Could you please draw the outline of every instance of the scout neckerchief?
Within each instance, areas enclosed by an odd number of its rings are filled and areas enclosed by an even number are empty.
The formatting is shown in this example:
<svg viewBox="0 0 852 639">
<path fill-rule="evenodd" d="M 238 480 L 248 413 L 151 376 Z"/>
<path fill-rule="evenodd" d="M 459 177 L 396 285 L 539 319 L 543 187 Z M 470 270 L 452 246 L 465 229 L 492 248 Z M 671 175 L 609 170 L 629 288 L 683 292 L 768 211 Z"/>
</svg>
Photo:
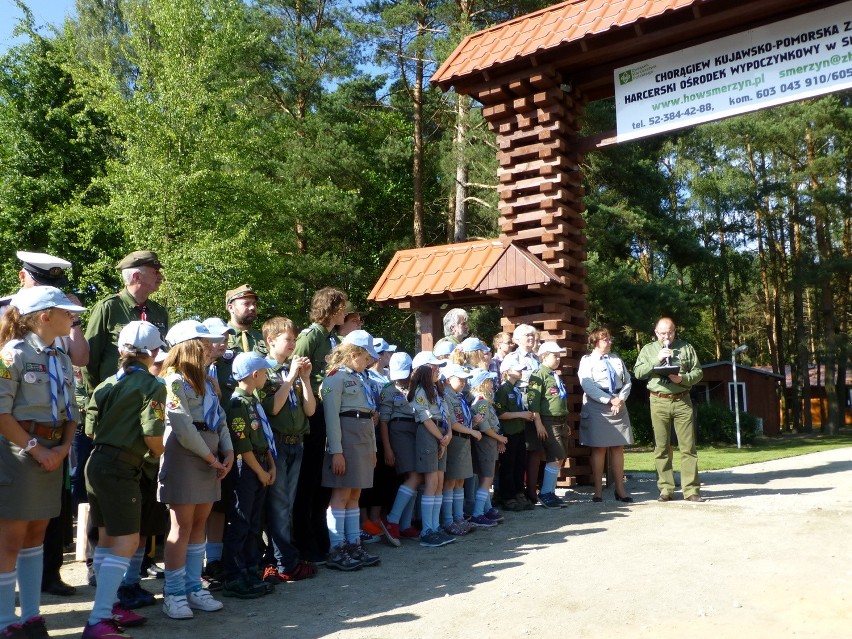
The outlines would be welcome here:
<svg viewBox="0 0 852 639">
<path fill-rule="evenodd" d="M 140 311 L 140 317 L 141 321 L 147 321 L 147 312 L 148 308 L 146 303 L 141 304 L 134 305 L 134 310 Z"/>
<path fill-rule="evenodd" d="M 610 361 L 609 355 L 605 354 L 600 356 L 604 362 L 606 366 L 609 379 L 609 390 L 610 394 L 615 394 L 617 391 L 617 376 L 613 366 Z"/>
<path fill-rule="evenodd" d="M 137 371 L 144 370 L 143 366 L 135 365 L 127 368 L 127 369 L 123 368 L 119 368 L 116 374 L 116 380 L 118 381 L 125 377 L 125 376 Z"/>
<path fill-rule="evenodd" d="M 263 433 L 268 445 L 270 451 L 274 459 L 277 459 L 277 451 L 272 430 L 271 425 L 260 403 L 253 399 L 258 416 L 261 423 Z"/>
<path fill-rule="evenodd" d="M 337 339 L 336 339 L 331 331 L 329 331 L 329 339 L 330 345 L 332 350 L 336 348 L 338 345 Z M 319 325 L 322 329 L 321 325 L 317 324 L 318 327 Z"/>
<path fill-rule="evenodd" d="M 297 397 L 295 391 L 295 379 L 290 388 L 288 398 L 290 408 L 291 412 L 295 413 L 297 411 L 298 407 Z M 286 366 L 282 366 L 280 372 L 282 384 L 285 380 L 285 376 L 290 373 Z"/>
<path fill-rule="evenodd" d="M 66 419 L 71 419 L 71 406 L 65 381 L 64 372 L 58 358 L 55 347 L 46 347 L 43 351 L 48 357 L 48 371 L 50 386 L 51 411 L 52 415 L 53 427 L 56 428 L 58 424 L 59 412 L 59 389 L 61 387 L 66 413 Z"/>
<path fill-rule="evenodd" d="M 215 363 L 211 363 L 208 368 L 208 376 L 214 378 L 214 379 L 218 379 L 218 371 L 217 366 Z"/>
<path fill-rule="evenodd" d="M 465 399 L 462 391 L 457 393 L 457 398 L 459 399 L 462 409 L 464 420 L 464 426 L 470 428 L 472 427 L 472 416 L 468 405 Z"/>
<path fill-rule="evenodd" d="M 219 417 L 218 412 L 219 406 L 219 402 L 211 382 L 207 379 L 206 384 L 205 393 L 203 397 L 202 404 L 204 415 L 204 421 L 210 431 L 216 431 L 218 427 Z"/>
<path fill-rule="evenodd" d="M 358 373 L 351 371 L 354 374 L 360 379 L 364 387 L 364 392 L 367 403 L 371 411 L 375 412 L 377 404 L 368 375 L 366 372 Z"/>
<path fill-rule="evenodd" d="M 446 416 L 445 412 L 444 403 L 441 397 L 435 388 L 436 398 L 436 403 L 439 409 L 441 416 L 441 423 L 439 427 L 442 431 L 446 433 L 449 429 L 449 423 Z"/>
<path fill-rule="evenodd" d="M 561 379 L 560 375 L 557 371 L 553 371 L 554 381 L 555 379 L 555 384 L 558 390 L 559 396 L 562 400 L 567 398 L 567 392 Z"/>
</svg>

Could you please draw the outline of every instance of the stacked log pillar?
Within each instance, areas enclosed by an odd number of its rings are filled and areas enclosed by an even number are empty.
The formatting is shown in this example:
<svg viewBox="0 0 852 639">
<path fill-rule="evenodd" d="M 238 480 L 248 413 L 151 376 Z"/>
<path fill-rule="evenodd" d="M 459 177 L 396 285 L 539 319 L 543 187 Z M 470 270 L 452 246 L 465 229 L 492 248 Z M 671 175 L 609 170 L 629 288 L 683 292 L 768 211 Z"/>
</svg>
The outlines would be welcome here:
<svg viewBox="0 0 852 639">
<path fill-rule="evenodd" d="M 531 324 L 539 330 L 542 340 L 555 340 L 567 350 L 567 357 L 562 360 L 562 374 L 569 392 L 569 423 L 572 430 L 568 459 L 560 476 L 561 485 L 591 482 L 589 450 L 578 445 L 579 422 L 582 394 L 577 378 L 577 367 L 586 347 L 586 284 L 583 188 L 581 166 L 583 157 L 576 145 L 579 123 L 585 101 L 578 92 L 567 93 L 558 76 L 544 72 L 481 93 L 477 96 L 483 104 L 483 115 L 497 136 L 501 239 L 524 247 L 544 262 L 561 280 L 561 286 L 551 286 L 539 293 L 503 302 L 503 329 L 511 332 L 518 324 Z"/>
</svg>

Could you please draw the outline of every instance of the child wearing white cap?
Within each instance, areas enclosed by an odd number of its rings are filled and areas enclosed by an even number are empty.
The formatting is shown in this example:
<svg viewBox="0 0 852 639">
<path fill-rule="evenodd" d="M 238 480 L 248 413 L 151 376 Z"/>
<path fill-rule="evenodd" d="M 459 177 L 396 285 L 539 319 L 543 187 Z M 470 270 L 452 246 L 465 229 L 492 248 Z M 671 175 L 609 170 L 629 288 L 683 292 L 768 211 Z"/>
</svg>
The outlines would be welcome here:
<svg viewBox="0 0 852 639">
<path fill-rule="evenodd" d="M 484 436 L 473 444 L 473 465 L 479 484 L 476 491 L 471 523 L 478 527 L 492 527 L 504 520 L 501 514 L 491 505 L 490 492 L 494 477 L 498 454 L 504 451 L 507 439 L 502 433 L 493 404 L 495 375 L 484 369 L 478 368 L 473 371 L 470 381 L 471 399 L 470 406 L 472 414 L 482 415 L 483 419 L 475 426 Z"/>
<path fill-rule="evenodd" d="M 7 480 L 0 486 L 0 591 L 0 633 L 12 637 L 47 636 L 44 618 L 39 615 L 40 609 L 44 533 L 49 520 L 59 514 L 63 462 L 69 451 L 79 417 L 73 386 L 73 373 L 70 358 L 52 345 L 57 338 L 69 335 L 75 315 L 86 308 L 74 304 L 55 287 L 41 286 L 24 289 L 12 297 L 9 308 L 0 321 L 0 390 L 0 469 Z M 17 582 L 21 612 L 20 620 L 15 614 L 15 588 Z"/>
<path fill-rule="evenodd" d="M 163 366 L 167 389 L 165 447 L 159 474 L 158 500 L 169 505 L 171 525 L 165 546 L 164 614 L 175 619 L 193 618 L 193 609 L 212 611 L 223 607 L 207 590 L 202 590 L 201 574 L 205 551 L 206 523 L 214 502 L 221 497 L 221 480 L 231 469 L 234 459 L 234 452 L 225 417 L 214 389 L 206 374 L 211 340 L 217 337 L 198 321 L 184 320 L 171 327 L 165 338 L 172 347 Z"/>
<path fill-rule="evenodd" d="M 380 562 L 380 558 L 367 552 L 360 543 L 360 519 L 359 500 L 361 489 L 373 486 L 373 471 L 376 461 L 376 447 L 373 417 L 377 407 L 364 373 L 373 360 L 379 358 L 373 347 L 373 338 L 364 330 L 355 330 L 348 334 L 340 346 L 330 354 L 327 367 L 328 373 L 320 387 L 327 430 L 327 446 L 322 469 L 322 485 L 332 489 L 330 502 L 329 531 L 331 550 L 327 562 L 328 567 L 345 571 L 357 570 L 364 566 L 377 566 Z"/>
<path fill-rule="evenodd" d="M 526 362 L 515 359 L 502 360 L 502 382 L 495 394 L 494 405 L 504 433 L 507 438 L 506 450 L 499 456 L 498 483 L 500 500 L 504 510 L 514 511 L 531 510 L 535 507 L 524 495 L 524 476 L 526 469 L 526 454 L 525 431 L 528 424 L 533 425 L 533 413 L 525 408 L 524 398 L 520 385 L 522 381 L 522 373 L 526 368 Z"/>
<path fill-rule="evenodd" d="M 131 582 L 137 587 L 121 584 L 124 577 L 138 577 L 146 544 L 141 534 L 145 498 L 142 488 L 142 474 L 148 458 L 158 459 L 163 450 L 166 389 L 148 370 L 163 343 L 157 326 L 143 321 L 134 321 L 123 327 L 118 337 L 119 368 L 116 374 L 103 381 L 94 391 L 86 411 L 86 432 L 93 440 L 93 450 L 84 469 L 91 517 L 99 532 L 97 547 L 94 552 L 94 567 L 97 583 L 94 605 L 82 635 L 87 639 L 104 639 L 114 636 L 120 626 L 136 626 L 146 622 L 145 618 L 114 603 L 119 592 L 124 587 L 124 599 L 147 594 L 153 603 L 153 597 L 139 586 L 138 579 Z"/>
</svg>

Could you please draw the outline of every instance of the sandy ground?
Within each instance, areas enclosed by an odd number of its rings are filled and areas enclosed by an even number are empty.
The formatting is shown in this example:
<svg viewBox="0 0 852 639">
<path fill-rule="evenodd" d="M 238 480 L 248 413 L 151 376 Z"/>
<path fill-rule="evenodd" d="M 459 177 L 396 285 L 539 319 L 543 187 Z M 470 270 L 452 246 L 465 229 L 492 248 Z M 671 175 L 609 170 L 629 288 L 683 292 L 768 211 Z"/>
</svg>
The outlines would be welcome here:
<svg viewBox="0 0 852 639">
<path fill-rule="evenodd" d="M 427 549 L 406 541 L 399 550 L 377 543 L 370 547 L 382 557 L 382 566 L 348 574 L 321 568 L 316 579 L 278 586 L 272 596 L 245 602 L 225 598 L 224 611 L 198 614 L 190 621 L 168 620 L 157 606 L 139 610 L 150 617 L 148 624 L 131 632 L 137 639 L 170 638 L 300 637 L 380 638 L 531 637 L 667 637 L 852 637 L 852 449 L 841 449 L 701 475 L 708 503 L 659 502 L 653 476 L 633 476 L 627 484 L 637 503 L 620 504 L 606 491 L 604 504 L 592 504 L 589 493 L 569 491 L 567 509 L 506 513 L 506 524 L 467 536 L 444 548 Z M 79 587 L 77 596 L 66 599 L 45 595 L 43 609 L 52 636 L 80 636 L 94 591 L 86 585 L 83 564 L 72 562 L 62 569 L 65 580 Z M 142 585 L 159 593 L 163 582 L 148 578 Z"/>
</svg>

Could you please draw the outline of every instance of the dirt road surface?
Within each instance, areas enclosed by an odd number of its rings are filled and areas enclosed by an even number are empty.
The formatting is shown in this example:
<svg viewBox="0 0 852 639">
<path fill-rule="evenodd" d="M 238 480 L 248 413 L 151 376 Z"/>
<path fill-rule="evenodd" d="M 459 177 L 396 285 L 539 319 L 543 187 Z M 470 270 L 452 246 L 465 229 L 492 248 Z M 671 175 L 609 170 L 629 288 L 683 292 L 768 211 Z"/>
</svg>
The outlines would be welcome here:
<svg viewBox="0 0 852 639">
<path fill-rule="evenodd" d="M 370 547 L 382 557 L 382 566 L 344 574 L 323 567 L 315 579 L 278 586 L 272 595 L 248 602 L 224 598 L 225 609 L 215 613 L 199 613 L 191 621 L 170 621 L 157 606 L 139 610 L 150 617 L 147 625 L 130 633 L 137 639 L 271 639 L 280 637 L 362 639 L 431 639 L 529 637 L 716 638 L 851 637 L 852 630 L 852 447 L 700 475 L 707 503 L 659 502 L 653 476 L 632 476 L 627 484 L 637 503 L 620 504 L 607 491 L 604 503 L 591 503 L 589 492 L 567 492 L 568 508 L 506 514 L 506 523 L 494 529 L 481 530 L 441 549 L 427 549 L 406 541 L 398 550 L 379 543 Z M 45 595 L 42 608 L 52 637 L 79 636 L 89 611 L 93 589 L 85 585 L 84 565 L 73 561 L 63 568 L 64 579 L 79 587 L 77 596 L 66 599 Z M 162 581 L 147 578 L 144 588 L 160 593 Z"/>
</svg>

